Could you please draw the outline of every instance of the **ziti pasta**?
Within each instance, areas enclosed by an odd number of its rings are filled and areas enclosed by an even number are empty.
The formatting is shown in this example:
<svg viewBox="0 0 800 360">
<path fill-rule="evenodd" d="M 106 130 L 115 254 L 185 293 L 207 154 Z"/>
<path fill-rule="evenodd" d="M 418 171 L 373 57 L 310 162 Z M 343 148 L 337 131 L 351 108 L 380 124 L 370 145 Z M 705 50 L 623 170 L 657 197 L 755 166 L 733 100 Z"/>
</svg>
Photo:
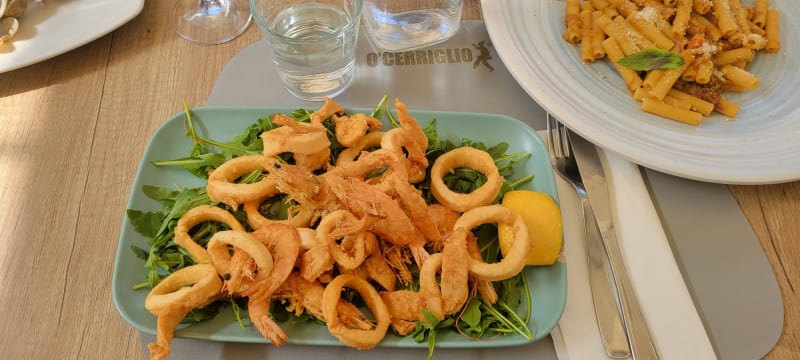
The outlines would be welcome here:
<svg viewBox="0 0 800 360">
<path fill-rule="evenodd" d="M 713 111 L 734 119 L 740 108 L 724 97 L 723 93 L 748 91 L 758 88 L 761 79 L 747 69 L 758 52 L 774 53 L 780 50 L 779 12 L 770 6 L 769 0 L 754 0 L 751 5 L 745 5 L 739 0 L 566 0 L 566 7 L 564 40 L 580 47 L 582 61 L 589 63 L 605 58 L 611 61 L 622 78 L 633 99 L 641 103 L 642 110 L 663 117 L 693 125 L 699 125 L 702 119 Z"/>
</svg>

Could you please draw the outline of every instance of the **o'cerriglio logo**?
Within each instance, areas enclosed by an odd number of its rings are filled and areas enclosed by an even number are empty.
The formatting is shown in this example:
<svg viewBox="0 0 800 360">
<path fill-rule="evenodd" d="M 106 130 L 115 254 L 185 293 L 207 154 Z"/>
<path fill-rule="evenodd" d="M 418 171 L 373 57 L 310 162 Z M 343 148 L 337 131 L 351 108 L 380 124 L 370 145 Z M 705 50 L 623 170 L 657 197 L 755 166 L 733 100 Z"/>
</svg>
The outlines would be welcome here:
<svg viewBox="0 0 800 360">
<path fill-rule="evenodd" d="M 374 67 L 383 66 L 387 67 L 400 66 L 421 66 L 439 64 L 450 64 L 471 63 L 474 69 L 481 67 L 488 69 L 491 73 L 494 69 L 490 62 L 493 58 L 490 50 L 491 44 L 487 40 L 472 44 L 472 48 L 468 47 L 456 48 L 431 48 L 399 52 L 368 52 L 366 55 L 366 62 L 369 67 Z"/>
</svg>

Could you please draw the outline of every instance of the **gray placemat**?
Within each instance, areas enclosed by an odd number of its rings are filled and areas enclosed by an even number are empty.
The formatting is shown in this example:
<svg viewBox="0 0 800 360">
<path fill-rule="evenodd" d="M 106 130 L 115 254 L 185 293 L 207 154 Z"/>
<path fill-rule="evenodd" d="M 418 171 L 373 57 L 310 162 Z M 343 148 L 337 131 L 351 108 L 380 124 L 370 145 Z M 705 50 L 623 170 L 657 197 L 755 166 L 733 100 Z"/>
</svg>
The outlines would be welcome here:
<svg viewBox="0 0 800 360">
<path fill-rule="evenodd" d="M 724 185 L 704 184 L 667 175 L 647 173 L 650 187 L 688 286 L 720 359 L 758 359 L 774 346 L 782 330 L 783 306 L 775 279 L 760 247 L 738 206 Z M 541 131 L 545 126 L 545 112 L 518 85 L 497 57 L 482 21 L 465 21 L 460 31 L 453 39 L 429 49 L 412 52 L 385 54 L 372 49 L 364 36 L 360 36 L 357 57 L 357 76 L 350 88 L 335 100 L 349 107 L 372 107 L 384 93 L 401 99 L 413 109 L 496 113 L 514 117 Z M 208 100 L 208 105 L 233 105 L 318 107 L 319 103 L 302 101 L 292 96 L 283 88 L 269 59 L 265 45 L 258 41 L 235 56 L 222 72 Z M 285 347 L 280 350 L 267 350 L 268 346 L 233 344 L 217 345 L 178 339 L 175 346 L 196 355 L 194 342 L 222 351 L 216 358 L 224 358 L 239 351 L 287 355 L 300 354 L 302 358 L 322 357 L 325 351 L 306 352 L 304 347 Z M 522 348 L 481 351 L 446 352 L 448 358 L 480 359 L 491 353 L 491 358 L 516 358 L 523 353 L 526 358 L 555 359 L 551 340 L 547 339 Z M 388 356 L 422 358 L 425 352 L 399 349 L 387 352 Z M 343 358 L 365 358 L 369 355 L 349 352 Z M 702 200 L 702 207 L 692 201 L 681 201 L 681 196 Z"/>
<path fill-rule="evenodd" d="M 643 172 L 666 233 L 671 240 L 671 246 L 710 338 L 721 359 L 735 359 L 748 360 L 761 358 L 776 344 L 782 332 L 784 314 L 781 293 L 768 261 L 749 224 L 726 186 L 683 179 L 645 168 Z"/>
</svg>

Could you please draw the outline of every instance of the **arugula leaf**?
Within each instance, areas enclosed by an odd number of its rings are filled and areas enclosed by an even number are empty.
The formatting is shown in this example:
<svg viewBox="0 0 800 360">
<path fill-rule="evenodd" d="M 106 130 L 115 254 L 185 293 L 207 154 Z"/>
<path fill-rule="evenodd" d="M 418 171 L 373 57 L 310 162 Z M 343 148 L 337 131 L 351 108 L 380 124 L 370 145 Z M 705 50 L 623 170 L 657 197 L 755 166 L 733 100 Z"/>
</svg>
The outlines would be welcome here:
<svg viewBox="0 0 800 360">
<path fill-rule="evenodd" d="M 156 236 L 164 218 L 163 214 L 159 212 L 148 212 L 131 209 L 128 209 L 126 213 L 131 223 L 136 231 L 144 236 L 151 238 Z"/>
<path fill-rule="evenodd" d="M 426 341 L 428 342 L 428 355 L 427 359 L 430 360 L 433 358 L 433 354 L 437 337 L 437 333 L 439 329 L 448 328 L 453 325 L 454 319 L 447 317 L 440 321 L 439 319 L 426 309 L 422 309 L 422 313 L 426 320 L 427 321 L 418 321 L 415 330 L 409 334 L 416 342 L 420 343 Z"/>
<path fill-rule="evenodd" d="M 660 49 L 654 48 L 640 51 L 622 58 L 617 61 L 617 63 L 630 69 L 637 71 L 648 71 L 658 69 L 673 69 L 680 68 L 684 63 L 684 59 L 677 53 Z"/>
</svg>

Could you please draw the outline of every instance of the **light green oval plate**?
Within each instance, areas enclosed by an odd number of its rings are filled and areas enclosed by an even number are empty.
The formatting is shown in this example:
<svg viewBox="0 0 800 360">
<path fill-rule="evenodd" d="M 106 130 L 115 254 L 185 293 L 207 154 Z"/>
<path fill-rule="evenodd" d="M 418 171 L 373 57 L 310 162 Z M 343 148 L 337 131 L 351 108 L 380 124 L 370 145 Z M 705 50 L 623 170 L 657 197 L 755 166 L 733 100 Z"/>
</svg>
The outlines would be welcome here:
<svg viewBox="0 0 800 360">
<path fill-rule="evenodd" d="M 558 201 L 555 182 L 545 145 L 532 129 L 520 121 L 509 117 L 491 114 L 419 111 L 410 111 L 423 127 L 435 118 L 439 137 L 458 143 L 463 138 L 484 142 L 488 147 L 503 141 L 510 144 L 509 153 L 523 151 L 533 154 L 529 160 L 515 168 L 515 174 L 535 174 L 534 180 L 524 188 L 547 193 Z M 538 340 L 547 335 L 557 323 L 564 309 L 566 296 L 566 265 L 560 262 L 550 266 L 525 268 L 532 301 L 532 315 L 528 325 L 535 336 L 530 340 L 518 335 L 505 335 L 486 341 L 470 340 L 453 331 L 440 331 L 437 337 L 437 348 L 477 348 L 521 345 Z M 183 113 L 179 113 L 164 123 L 152 137 L 145 151 L 132 187 L 127 209 L 158 210 L 158 204 L 144 195 L 141 190 L 143 184 L 172 188 L 176 185 L 196 187 L 205 185 L 204 181 L 179 168 L 156 167 L 151 161 L 186 157 L 192 145 L 183 122 Z M 131 244 L 148 249 L 148 239 L 136 233 L 126 216 L 121 230 L 113 277 L 113 299 L 120 314 L 132 327 L 149 334 L 156 334 L 156 318 L 144 309 L 145 290 L 133 290 L 133 285 L 144 281 L 144 261 L 136 257 L 131 250 Z M 192 110 L 195 127 L 202 136 L 226 142 L 259 118 L 275 113 L 290 113 L 296 108 L 266 107 L 207 107 Z M 263 343 L 268 342 L 252 327 L 241 329 L 230 310 L 226 309 L 214 319 L 176 330 L 175 337 L 217 341 Z M 339 341 L 330 335 L 324 326 L 310 323 L 294 324 L 288 322 L 280 324 L 288 336 L 287 343 L 310 345 L 342 345 Z M 427 343 L 418 343 L 410 338 L 388 334 L 379 346 L 388 347 L 427 347 Z M 351 112 L 371 112 L 371 109 L 351 109 Z"/>
</svg>

